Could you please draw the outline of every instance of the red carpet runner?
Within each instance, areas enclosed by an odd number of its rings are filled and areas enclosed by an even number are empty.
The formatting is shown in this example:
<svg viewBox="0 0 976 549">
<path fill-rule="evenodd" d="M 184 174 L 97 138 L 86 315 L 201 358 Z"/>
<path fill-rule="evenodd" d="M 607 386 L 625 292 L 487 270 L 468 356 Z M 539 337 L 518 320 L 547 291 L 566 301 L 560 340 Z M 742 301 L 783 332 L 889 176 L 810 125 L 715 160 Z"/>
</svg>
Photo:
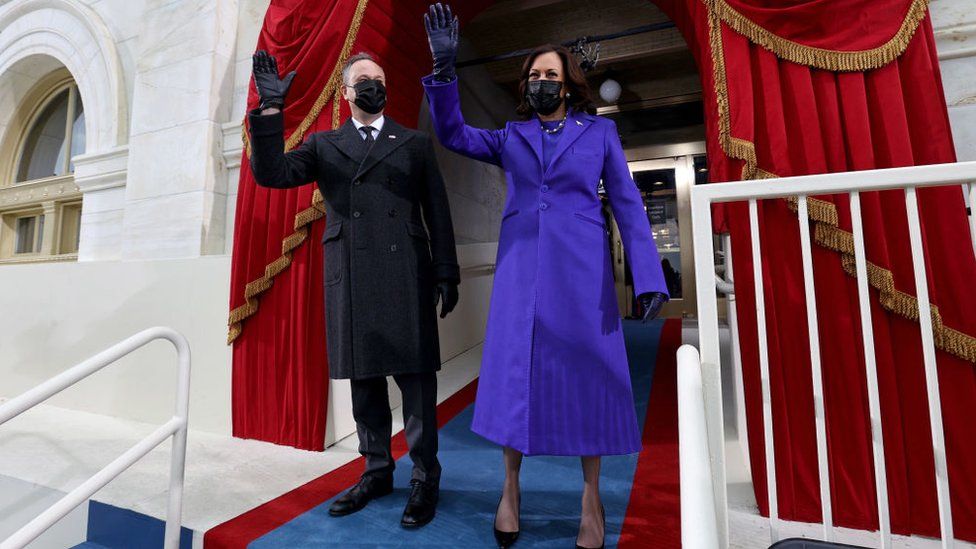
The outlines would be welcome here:
<svg viewBox="0 0 976 549">
<path fill-rule="evenodd" d="M 666 549 L 680 547 L 680 518 L 676 371 L 676 352 L 681 343 L 681 320 L 668 320 L 662 329 L 643 435 L 643 449 L 639 456 L 629 503 L 618 545 L 621 549 L 650 548 Z"/>
</svg>

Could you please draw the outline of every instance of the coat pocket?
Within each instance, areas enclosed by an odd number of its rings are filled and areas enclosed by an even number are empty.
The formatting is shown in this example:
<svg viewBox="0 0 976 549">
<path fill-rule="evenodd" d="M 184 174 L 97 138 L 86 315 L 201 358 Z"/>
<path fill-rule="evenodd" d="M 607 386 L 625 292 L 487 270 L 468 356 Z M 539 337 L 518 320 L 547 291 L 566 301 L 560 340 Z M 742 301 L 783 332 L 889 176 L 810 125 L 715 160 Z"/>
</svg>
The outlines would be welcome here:
<svg viewBox="0 0 976 549">
<path fill-rule="evenodd" d="M 405 221 L 406 229 L 412 243 L 412 249 L 413 253 L 408 255 L 409 268 L 413 276 L 423 279 L 427 277 L 431 268 L 431 254 L 428 234 L 423 226 L 412 221 Z"/>
<path fill-rule="evenodd" d="M 519 209 L 515 209 L 503 215 L 502 220 L 500 221 L 504 221 L 508 219 L 513 216 L 517 215 L 518 214 L 520 210 Z"/>
<path fill-rule="evenodd" d="M 429 242 L 429 237 L 425 229 L 420 225 L 411 221 L 405 221 L 407 232 L 410 236 L 418 238 Z"/>
<path fill-rule="evenodd" d="M 343 264 L 343 246 L 341 237 L 342 223 L 343 222 L 339 221 L 326 226 L 322 240 L 324 261 L 325 265 L 324 272 L 324 281 L 326 285 L 333 285 L 339 282 L 342 278 Z"/>
<path fill-rule="evenodd" d="M 581 146 L 572 146 L 572 152 L 574 156 L 583 159 L 594 160 L 601 156 L 602 151 L 595 149 L 591 147 Z"/>
<path fill-rule="evenodd" d="M 594 225 L 606 231 L 606 226 L 602 220 L 595 219 L 587 215 L 583 214 L 579 212 L 575 212 L 574 215 L 579 219 L 586 222 Z"/>
</svg>

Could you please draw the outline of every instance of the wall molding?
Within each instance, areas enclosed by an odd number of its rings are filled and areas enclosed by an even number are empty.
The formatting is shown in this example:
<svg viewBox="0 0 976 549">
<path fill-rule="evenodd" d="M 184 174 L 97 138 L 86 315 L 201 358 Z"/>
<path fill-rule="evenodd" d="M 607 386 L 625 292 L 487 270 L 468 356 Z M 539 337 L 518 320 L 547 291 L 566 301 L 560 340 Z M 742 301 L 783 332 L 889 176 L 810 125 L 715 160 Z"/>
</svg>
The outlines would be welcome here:
<svg viewBox="0 0 976 549">
<path fill-rule="evenodd" d="M 85 154 L 74 157 L 75 173 L 74 179 L 81 192 L 85 193 L 123 186 L 126 184 L 129 151 L 128 146 L 122 146 L 100 153 Z"/>
</svg>

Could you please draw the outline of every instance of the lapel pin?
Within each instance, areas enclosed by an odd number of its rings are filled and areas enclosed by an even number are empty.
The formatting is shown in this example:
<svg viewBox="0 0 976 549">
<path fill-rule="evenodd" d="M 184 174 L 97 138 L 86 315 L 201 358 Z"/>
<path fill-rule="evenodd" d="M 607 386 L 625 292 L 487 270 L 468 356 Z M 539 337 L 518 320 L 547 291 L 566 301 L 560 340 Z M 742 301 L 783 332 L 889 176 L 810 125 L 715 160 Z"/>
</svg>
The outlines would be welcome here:
<svg viewBox="0 0 976 549">
<path fill-rule="evenodd" d="M 396 139 L 396 136 L 391 134 L 390 136 L 389 134 L 389 138 L 392 139 Z"/>
<path fill-rule="evenodd" d="M 576 119 L 576 124 L 581 127 L 583 126 L 583 123 L 581 121 L 577 120 Z"/>
</svg>

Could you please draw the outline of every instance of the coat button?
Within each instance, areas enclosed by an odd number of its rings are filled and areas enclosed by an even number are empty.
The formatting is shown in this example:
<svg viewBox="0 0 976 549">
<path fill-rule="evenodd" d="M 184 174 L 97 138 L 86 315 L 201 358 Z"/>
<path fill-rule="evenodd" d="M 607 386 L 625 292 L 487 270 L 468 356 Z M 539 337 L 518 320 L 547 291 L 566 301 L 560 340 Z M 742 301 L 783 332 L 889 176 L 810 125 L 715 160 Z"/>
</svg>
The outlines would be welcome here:
<svg viewBox="0 0 976 549">
<path fill-rule="evenodd" d="M 398 249 L 396 244 L 394 244 L 390 246 L 390 251 L 392 252 L 396 252 L 397 250 Z"/>
<path fill-rule="evenodd" d="M 353 217 L 356 218 L 360 218 L 362 214 L 358 211 L 356 211 L 353 213 Z"/>
<path fill-rule="evenodd" d="M 541 190 L 544 193 L 548 192 L 550 189 L 548 185 L 542 185 Z"/>
<path fill-rule="evenodd" d="M 544 211 L 548 209 L 549 206 L 548 203 L 544 202 L 543 201 L 540 205 L 540 209 Z"/>
<path fill-rule="evenodd" d="M 390 217 L 396 217 L 397 214 L 397 210 L 395 209 L 391 209 L 388 213 Z"/>
</svg>

